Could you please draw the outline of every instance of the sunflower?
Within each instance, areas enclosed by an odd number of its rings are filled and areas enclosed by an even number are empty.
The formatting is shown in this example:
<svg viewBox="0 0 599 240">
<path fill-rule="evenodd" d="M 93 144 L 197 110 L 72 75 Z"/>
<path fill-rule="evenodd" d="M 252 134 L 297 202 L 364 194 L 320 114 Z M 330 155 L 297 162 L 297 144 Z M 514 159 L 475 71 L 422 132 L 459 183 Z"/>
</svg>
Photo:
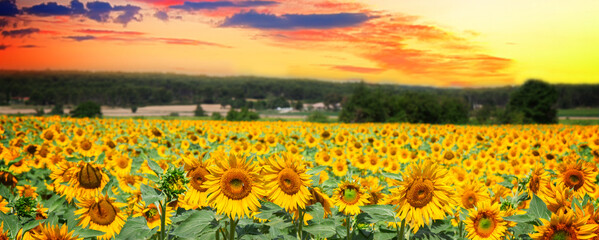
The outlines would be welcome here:
<svg viewBox="0 0 599 240">
<path fill-rule="evenodd" d="M 207 188 L 207 192 L 208 196 L 207 200 L 210 206 L 216 208 L 218 214 L 226 214 L 232 219 L 237 218 L 248 217 L 260 207 L 259 199 L 265 195 L 258 166 L 252 160 L 242 155 L 238 156 L 231 154 L 228 157 L 223 154 L 217 154 L 216 159 L 216 165 L 208 167 L 208 171 L 212 174 L 206 176 L 206 181 L 203 182 L 202 187 Z"/>
<path fill-rule="evenodd" d="M 451 213 L 453 206 L 457 204 L 453 198 L 453 189 L 450 185 L 447 172 L 445 169 L 429 161 L 413 164 L 403 177 L 403 181 L 400 184 L 399 191 L 392 202 L 396 202 L 398 206 L 396 209 L 397 215 L 400 219 L 405 219 L 413 228 L 414 233 L 421 227 L 428 223 L 432 220 L 443 219 L 447 213 Z"/>
<path fill-rule="evenodd" d="M 8 203 L 1 195 L 0 197 L 0 211 L 6 214 L 7 213 L 10 211 L 10 208 L 6 207 L 8 204 Z"/>
<path fill-rule="evenodd" d="M 103 189 L 108 182 L 109 178 L 103 171 L 99 165 L 94 164 L 90 163 L 80 162 L 78 167 L 78 171 L 74 174 L 76 175 L 70 179 L 69 184 L 75 191 L 67 192 L 67 197 L 73 198 L 74 197 L 80 198 L 85 198 L 97 196 Z"/>
<path fill-rule="evenodd" d="M 545 171 L 542 165 L 537 165 L 533 170 L 529 178 L 527 189 L 529 194 L 530 195 L 534 194 L 539 196 L 546 195 L 547 193 L 550 182 L 550 178 L 549 174 Z"/>
<path fill-rule="evenodd" d="M 333 204 L 330 198 L 325 194 L 318 188 L 311 188 L 310 190 L 311 196 L 306 206 L 308 206 L 312 205 L 316 203 L 320 203 L 324 210 L 324 218 L 325 218 L 329 215 L 331 215 L 331 207 Z"/>
<path fill-rule="evenodd" d="M 211 165 L 211 159 L 203 160 L 205 153 L 204 153 L 197 158 L 187 157 L 183 157 L 185 164 L 184 168 L 187 173 L 187 177 L 189 178 L 188 189 L 184 196 L 184 201 L 189 204 L 195 207 L 203 207 L 207 206 L 207 188 L 201 185 L 206 181 L 207 177 L 210 173 L 208 170 L 208 166 Z"/>
<path fill-rule="evenodd" d="M 0 168 L 0 183 L 5 186 L 8 187 L 14 188 L 18 182 L 18 181 L 15 176 L 10 170 L 2 168 L 1 170 Z"/>
<path fill-rule="evenodd" d="M 52 226 L 49 224 L 46 225 L 40 225 L 41 227 L 39 232 L 34 233 L 31 237 L 35 240 L 81 240 L 84 238 L 79 238 L 78 235 L 73 236 L 73 231 L 69 232 L 66 223 L 61 226 Z"/>
<path fill-rule="evenodd" d="M 471 209 L 475 207 L 478 203 L 489 199 L 488 193 L 484 185 L 480 184 L 480 182 L 474 180 L 470 180 L 467 184 L 463 185 L 459 190 L 458 193 L 460 197 L 460 203 L 462 207 L 466 209 Z"/>
<path fill-rule="evenodd" d="M 79 143 L 78 147 L 78 152 L 83 156 L 87 157 L 91 157 L 95 156 L 99 154 L 99 152 L 95 144 L 90 140 L 86 138 L 83 138 Z"/>
<path fill-rule="evenodd" d="M 556 214 L 552 214 L 550 222 L 544 219 L 540 219 L 543 225 L 539 226 L 534 226 L 536 233 L 530 234 L 530 237 L 535 240 L 564 239 L 590 239 L 597 236 L 594 232 L 596 231 L 599 226 L 596 224 L 588 224 L 589 215 L 585 216 L 576 215 L 573 211 L 564 212 L 566 211 L 560 211 Z"/>
<path fill-rule="evenodd" d="M 75 214 L 80 216 L 78 219 L 81 226 L 85 228 L 87 227 L 94 230 L 105 232 L 105 234 L 97 237 L 105 240 L 110 239 L 116 234 L 118 234 L 124 225 L 127 218 L 123 213 L 120 208 L 127 205 L 123 203 L 115 202 L 114 199 L 107 196 L 100 195 L 99 197 L 86 199 L 76 205 L 81 209 L 76 210 Z"/>
<path fill-rule="evenodd" d="M 594 192 L 595 185 L 594 183 L 598 174 L 595 168 L 586 163 L 581 160 L 575 163 L 572 159 L 566 159 L 563 163 L 559 165 L 558 169 L 560 173 L 557 179 L 558 185 L 564 185 L 569 188 L 573 189 L 578 195 L 582 197 L 586 193 L 590 194 Z"/>
<path fill-rule="evenodd" d="M 549 188 L 545 195 L 539 195 L 540 198 L 546 203 L 547 207 L 551 212 L 556 213 L 563 210 L 567 211 L 567 210 L 571 208 L 573 199 L 575 194 L 574 190 L 568 188 L 564 185 L 559 185 L 553 186 L 552 184 L 548 184 Z"/>
<path fill-rule="evenodd" d="M 157 209 L 159 208 L 154 205 L 156 204 L 151 204 L 141 208 L 140 208 L 138 213 L 133 215 L 133 217 L 138 217 L 142 216 L 146 219 L 148 228 L 153 229 L 160 226 L 161 222 L 160 218 L 161 210 Z M 172 207 L 167 206 L 166 217 L 166 225 L 170 225 L 172 222 L 170 218 L 172 217 L 174 211 Z"/>
<path fill-rule="evenodd" d="M 297 208 L 304 209 L 311 196 L 311 195 L 307 187 L 311 184 L 310 175 L 306 175 L 306 168 L 302 159 L 296 155 L 288 153 L 284 153 L 280 156 L 273 154 L 270 158 L 266 159 L 266 164 L 263 168 L 263 172 L 265 187 L 267 190 L 267 195 L 270 201 L 284 208 L 288 211 L 296 210 Z"/>
<path fill-rule="evenodd" d="M 468 233 L 467 237 L 474 240 L 489 239 L 499 240 L 507 233 L 507 222 L 503 220 L 504 215 L 500 210 L 500 203 L 492 203 L 489 201 L 481 201 L 476 205 L 476 209 L 470 210 L 468 218 L 465 221 L 465 228 Z"/>
<path fill-rule="evenodd" d="M 132 163 L 132 159 L 123 154 L 117 154 L 112 156 L 112 160 L 108 163 L 111 168 L 111 173 L 113 173 L 118 176 L 122 176 L 127 175 L 131 172 Z"/>
<path fill-rule="evenodd" d="M 36 191 L 38 187 L 34 187 L 30 185 L 24 185 L 22 186 L 17 186 L 17 190 L 18 190 L 20 196 L 25 197 L 37 198 L 38 194 Z"/>
<path fill-rule="evenodd" d="M 356 182 L 342 181 L 335 190 L 332 197 L 335 205 L 339 207 L 340 211 L 347 215 L 356 215 L 360 213 L 360 206 L 363 206 L 369 203 L 368 199 L 370 196 L 367 191 Z"/>
<path fill-rule="evenodd" d="M 332 166 L 333 171 L 334 175 L 341 177 L 345 176 L 347 174 L 348 168 L 347 164 L 346 164 L 345 160 L 336 160 Z"/>
</svg>

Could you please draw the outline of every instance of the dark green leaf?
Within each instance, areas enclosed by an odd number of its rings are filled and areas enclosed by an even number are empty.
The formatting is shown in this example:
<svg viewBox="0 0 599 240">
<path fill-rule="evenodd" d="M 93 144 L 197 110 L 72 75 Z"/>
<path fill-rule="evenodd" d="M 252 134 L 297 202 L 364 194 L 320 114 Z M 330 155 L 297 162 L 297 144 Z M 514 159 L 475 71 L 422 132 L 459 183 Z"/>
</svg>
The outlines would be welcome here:
<svg viewBox="0 0 599 240">
<path fill-rule="evenodd" d="M 147 185 L 143 184 L 142 184 L 140 188 L 142 196 L 142 200 L 148 205 L 159 201 L 163 199 L 163 195 L 157 190 Z"/>
<path fill-rule="evenodd" d="M 178 237 L 187 238 L 195 238 L 201 234 L 208 226 L 214 218 L 214 212 L 207 210 L 203 210 L 201 211 L 195 211 L 184 221 L 174 230 L 172 234 Z"/>
<path fill-rule="evenodd" d="M 545 203 L 537 196 L 533 194 L 527 214 L 529 214 L 536 218 L 542 218 L 548 220 L 549 220 L 551 216 L 551 212 L 548 209 Z"/>
</svg>

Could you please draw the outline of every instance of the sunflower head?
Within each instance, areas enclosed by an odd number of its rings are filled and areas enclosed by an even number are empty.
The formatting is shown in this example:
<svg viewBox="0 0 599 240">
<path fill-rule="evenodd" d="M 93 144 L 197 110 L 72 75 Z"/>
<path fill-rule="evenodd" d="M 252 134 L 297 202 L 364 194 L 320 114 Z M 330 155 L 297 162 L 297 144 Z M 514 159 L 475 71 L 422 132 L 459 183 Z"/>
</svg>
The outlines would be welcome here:
<svg viewBox="0 0 599 240">
<path fill-rule="evenodd" d="M 552 214 L 550 222 L 544 219 L 541 219 L 542 225 L 538 226 L 535 226 L 535 233 L 529 235 L 533 240 L 539 240 L 554 239 L 558 240 L 583 239 L 590 239 L 597 236 L 594 232 L 599 228 L 598 224 L 588 223 L 589 215 L 578 215 L 573 211 L 564 211 L 560 210 L 557 214 Z"/>
<path fill-rule="evenodd" d="M 333 200 L 340 209 L 340 211 L 347 215 L 356 215 L 360 213 L 360 206 L 363 206 L 369 203 L 368 199 L 370 196 L 366 190 L 359 183 L 355 182 L 344 181 L 340 183 L 338 187 L 335 191 L 333 195 Z"/>
<path fill-rule="evenodd" d="M 0 168 L 0 183 L 5 186 L 8 187 L 14 188 L 17 185 L 18 181 L 17 179 L 10 170 L 2 168 Z"/>
<path fill-rule="evenodd" d="M 79 168 L 79 172 L 77 174 L 77 178 L 80 185 L 82 187 L 86 189 L 96 189 L 100 187 L 102 182 L 102 170 L 98 167 L 96 167 L 89 163 L 85 163 Z"/>
<path fill-rule="evenodd" d="M 289 211 L 297 209 L 298 207 L 304 209 L 311 195 L 307 187 L 311 184 L 310 175 L 306 174 L 306 168 L 303 161 L 300 156 L 289 153 L 285 153 L 280 156 L 276 154 L 265 160 L 266 164 L 263 166 L 265 186 L 268 190 L 267 195 L 272 202 L 284 208 Z"/>
<path fill-rule="evenodd" d="M 41 227 L 39 231 L 34 233 L 31 237 L 35 240 L 81 240 L 84 238 L 79 238 L 78 235 L 73 236 L 73 231 L 69 232 L 66 223 L 61 226 L 53 226 L 49 224 L 45 225 L 40 225 Z"/>
<path fill-rule="evenodd" d="M 507 226 L 507 222 L 503 220 L 504 215 L 500 210 L 500 205 L 497 203 L 492 203 L 489 201 L 482 201 L 476 205 L 476 209 L 470 210 L 468 218 L 465 221 L 469 239 L 501 239 L 506 234 Z"/>
<path fill-rule="evenodd" d="M 101 196 L 98 197 L 85 199 L 76 205 L 81 208 L 75 211 L 75 215 L 82 215 L 78 218 L 82 227 L 88 227 L 91 229 L 104 232 L 106 233 L 98 238 L 102 239 L 109 239 L 116 234 L 118 234 L 124 225 L 126 217 L 120 209 L 120 208 L 125 206 L 126 204 L 116 202 L 107 196 Z"/>
</svg>

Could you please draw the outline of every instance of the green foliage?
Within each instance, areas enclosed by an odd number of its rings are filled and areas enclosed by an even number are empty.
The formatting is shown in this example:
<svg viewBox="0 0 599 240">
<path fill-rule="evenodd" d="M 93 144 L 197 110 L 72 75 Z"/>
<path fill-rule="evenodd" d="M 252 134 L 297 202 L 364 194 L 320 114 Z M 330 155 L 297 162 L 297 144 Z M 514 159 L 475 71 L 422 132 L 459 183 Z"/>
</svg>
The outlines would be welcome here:
<svg viewBox="0 0 599 240">
<path fill-rule="evenodd" d="M 131 107 L 131 111 L 132 113 L 136 113 L 138 109 L 138 106 L 134 105 L 132 106 Z"/>
<path fill-rule="evenodd" d="M 339 120 L 343 122 L 399 122 L 422 123 L 450 123 L 463 124 L 468 122 L 469 116 L 469 108 L 467 102 L 460 98 L 447 96 L 441 97 L 425 92 L 407 92 L 395 95 L 381 89 L 370 91 L 364 83 L 355 89 L 354 93 L 344 105 L 342 110 L 339 116 Z"/>
<path fill-rule="evenodd" d="M 78 105 L 75 109 L 70 112 L 71 116 L 79 118 L 86 117 L 92 118 L 93 117 L 98 117 L 102 116 L 101 109 L 100 105 L 96 103 L 91 101 L 87 101 Z"/>
<path fill-rule="evenodd" d="M 520 87 L 511 97 L 506 111 L 510 113 L 512 112 L 516 112 L 516 114 L 523 114 L 523 123 L 557 123 L 557 107 L 558 95 L 555 87 L 545 82 L 538 80 L 528 80 L 525 84 Z"/>
<path fill-rule="evenodd" d="M 35 113 L 36 111 L 35 116 L 43 116 L 45 114 L 44 109 L 43 107 L 36 107 L 35 111 Z"/>
<path fill-rule="evenodd" d="M 328 116 L 327 115 L 320 111 L 313 111 L 315 112 L 311 112 L 306 118 L 307 123 L 308 122 L 312 122 L 325 123 L 329 122 Z"/>
<path fill-rule="evenodd" d="M 211 116 L 211 119 L 214 120 L 222 120 L 223 118 L 223 116 L 218 112 L 213 112 Z"/>
<path fill-rule="evenodd" d="M 250 111 L 246 108 L 242 108 L 240 112 L 238 112 L 234 109 L 233 108 L 227 113 L 226 118 L 226 120 L 231 121 L 248 121 L 257 120 L 260 118 L 258 113 L 251 111 Z"/>
<path fill-rule="evenodd" d="M 171 112 L 169 115 L 169 116 L 174 117 L 179 117 L 180 116 L 178 112 Z"/>
<path fill-rule="evenodd" d="M 64 115 L 64 106 L 62 104 L 58 103 L 57 102 L 51 110 L 49 114 L 52 115 Z"/>
<path fill-rule="evenodd" d="M 295 101 L 294 105 L 293 106 L 294 109 L 299 111 L 303 110 L 303 102 L 301 101 Z"/>
<path fill-rule="evenodd" d="M 33 218 L 35 217 L 37 208 L 36 207 L 37 202 L 33 198 L 29 197 L 18 197 L 13 204 L 13 208 L 19 218 Z"/>
<path fill-rule="evenodd" d="M 198 117 L 200 116 L 204 116 L 206 115 L 202 107 L 201 108 L 201 104 L 197 104 L 196 107 L 196 109 L 194 111 L 194 116 Z"/>
<path fill-rule="evenodd" d="M 178 195 L 184 193 L 187 189 L 187 184 L 190 180 L 186 178 L 186 174 L 184 170 L 179 168 L 169 168 L 165 173 L 160 176 L 160 180 L 157 183 L 159 188 L 162 192 L 167 198 L 169 200 L 177 199 Z"/>
</svg>

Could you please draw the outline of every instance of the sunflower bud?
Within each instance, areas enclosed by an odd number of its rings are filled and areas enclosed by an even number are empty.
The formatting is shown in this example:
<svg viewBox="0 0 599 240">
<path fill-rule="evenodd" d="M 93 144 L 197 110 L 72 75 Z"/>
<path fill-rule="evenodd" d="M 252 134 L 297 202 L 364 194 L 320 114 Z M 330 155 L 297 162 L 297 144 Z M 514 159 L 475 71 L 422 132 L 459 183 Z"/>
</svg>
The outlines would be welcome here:
<svg viewBox="0 0 599 240">
<path fill-rule="evenodd" d="M 101 185 L 102 176 L 101 171 L 99 168 L 95 167 L 88 163 L 87 163 L 83 166 L 82 166 L 78 174 L 78 180 L 80 184 L 83 188 L 90 189 L 94 189 L 100 187 Z"/>
<path fill-rule="evenodd" d="M 162 174 L 160 181 L 158 182 L 159 188 L 166 195 L 169 200 L 173 200 L 178 198 L 178 195 L 184 193 L 187 189 L 187 184 L 189 181 L 185 176 L 185 172 L 181 169 L 176 169 L 170 168 L 166 173 Z"/>
</svg>

